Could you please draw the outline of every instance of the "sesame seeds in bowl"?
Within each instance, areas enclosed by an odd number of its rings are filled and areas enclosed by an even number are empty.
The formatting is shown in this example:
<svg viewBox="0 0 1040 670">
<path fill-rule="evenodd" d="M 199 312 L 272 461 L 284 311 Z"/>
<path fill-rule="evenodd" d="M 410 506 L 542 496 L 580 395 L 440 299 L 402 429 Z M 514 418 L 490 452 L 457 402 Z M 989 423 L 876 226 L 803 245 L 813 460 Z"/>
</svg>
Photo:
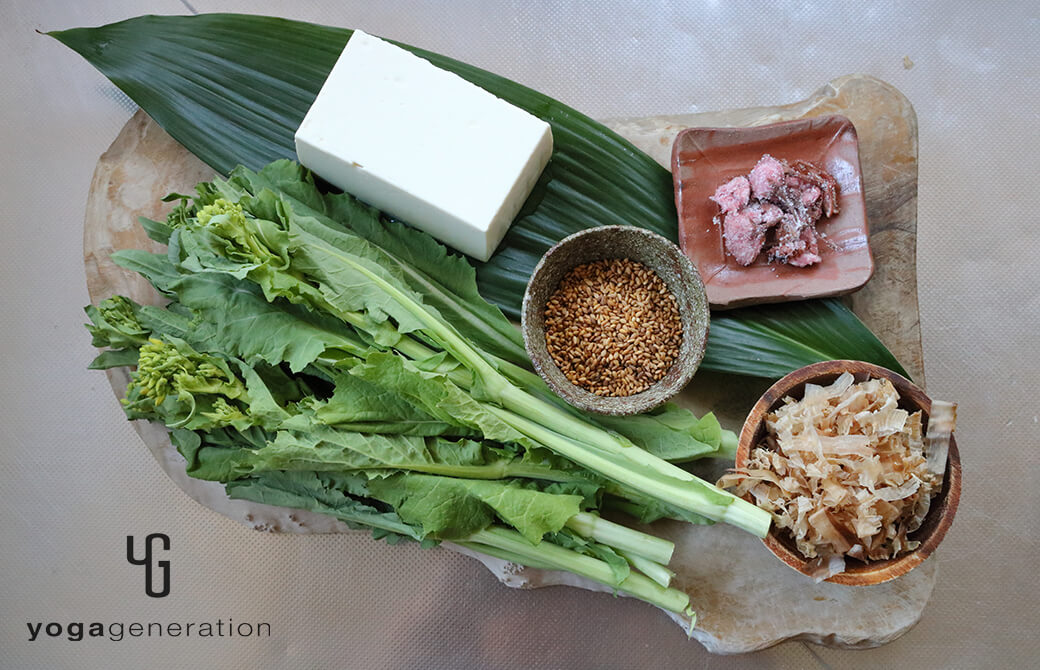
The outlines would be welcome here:
<svg viewBox="0 0 1040 670">
<path fill-rule="evenodd" d="M 544 313 L 546 346 L 551 357 L 570 382 L 600 396 L 629 396 L 646 390 L 662 378 L 677 358 L 682 338 L 682 326 L 675 299 L 659 276 L 642 264 L 627 258 L 599 260 L 575 266 L 563 278 L 547 302 Z"/>
<path fill-rule="evenodd" d="M 686 385 L 700 364 L 706 343 L 709 315 L 703 284 L 697 270 L 675 245 L 651 231 L 627 226 L 604 226 L 575 233 L 549 250 L 536 267 L 526 290 L 522 310 L 522 325 L 525 345 L 536 370 L 556 394 L 580 409 L 604 414 L 623 415 L 647 411 L 669 399 Z"/>
</svg>

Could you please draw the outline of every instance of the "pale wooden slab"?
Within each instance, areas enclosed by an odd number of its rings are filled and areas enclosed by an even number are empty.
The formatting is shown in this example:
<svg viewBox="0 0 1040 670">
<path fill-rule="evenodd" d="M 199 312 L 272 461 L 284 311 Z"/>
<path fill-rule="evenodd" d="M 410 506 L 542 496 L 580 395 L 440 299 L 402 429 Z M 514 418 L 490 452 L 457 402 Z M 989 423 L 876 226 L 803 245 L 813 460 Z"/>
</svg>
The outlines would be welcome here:
<svg viewBox="0 0 1040 670">
<path fill-rule="evenodd" d="M 728 526 L 697 527 L 667 522 L 654 525 L 653 531 L 676 542 L 676 586 L 688 592 L 699 615 L 692 636 L 713 653 L 742 653 L 794 638 L 840 647 L 873 647 L 898 637 L 918 621 L 936 580 L 934 558 L 902 578 L 876 587 L 850 587 L 814 582 L 783 565 L 754 538 Z M 677 116 L 615 120 L 607 123 L 667 167 L 674 135 L 687 126 L 751 125 L 833 113 L 848 115 L 858 129 L 876 273 L 865 289 L 849 298 L 857 314 L 878 334 L 920 384 L 924 379 L 917 305 L 916 272 L 917 125 L 911 105 L 896 89 L 870 77 L 852 76 L 833 81 L 805 101 L 785 106 Z M 136 113 L 97 164 L 88 201 L 84 229 L 84 249 L 88 289 L 93 303 L 118 292 L 141 302 L 159 303 L 159 298 L 144 280 L 113 265 L 107 256 L 117 248 L 157 248 L 136 223 L 138 215 L 161 219 L 170 206 L 159 201 L 168 192 L 189 193 L 196 182 L 210 178 L 214 173 L 171 139 L 141 112 Z M 313 513 L 229 500 L 220 484 L 187 478 L 183 460 L 170 444 L 162 427 L 136 421 L 134 426 L 168 475 L 192 498 L 222 514 L 260 530 L 292 532 L 349 532 L 343 524 Z M 766 382 L 700 372 L 678 401 L 698 412 L 713 410 L 728 428 L 738 429 Z M 602 588 L 570 575 L 522 569 L 499 560 L 477 556 L 505 585 L 524 588 L 566 584 L 597 590 Z M 112 370 L 108 378 L 120 398 L 128 380 L 125 370 Z M 722 465 L 701 464 L 695 469 L 708 479 L 720 474 Z M 672 616 L 686 628 L 690 622 Z"/>
</svg>

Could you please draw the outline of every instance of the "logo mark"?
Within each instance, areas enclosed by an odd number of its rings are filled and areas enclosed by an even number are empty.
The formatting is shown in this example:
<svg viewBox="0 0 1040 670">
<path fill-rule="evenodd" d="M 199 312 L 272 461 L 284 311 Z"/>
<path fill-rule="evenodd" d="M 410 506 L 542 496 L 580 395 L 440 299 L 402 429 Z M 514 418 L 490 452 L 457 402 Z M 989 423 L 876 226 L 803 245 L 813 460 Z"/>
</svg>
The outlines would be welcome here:
<svg viewBox="0 0 1040 670">
<path fill-rule="evenodd" d="M 127 535 L 126 555 L 127 561 L 133 565 L 145 565 L 145 593 L 149 596 L 155 598 L 161 598 L 170 594 L 170 560 L 153 561 L 153 544 L 155 540 L 161 541 L 163 551 L 170 550 L 170 538 L 164 533 L 153 533 L 146 536 L 145 541 L 145 552 L 143 558 L 136 558 L 134 535 Z M 155 565 L 162 571 L 162 589 L 158 592 L 153 589 L 153 573 Z"/>
</svg>

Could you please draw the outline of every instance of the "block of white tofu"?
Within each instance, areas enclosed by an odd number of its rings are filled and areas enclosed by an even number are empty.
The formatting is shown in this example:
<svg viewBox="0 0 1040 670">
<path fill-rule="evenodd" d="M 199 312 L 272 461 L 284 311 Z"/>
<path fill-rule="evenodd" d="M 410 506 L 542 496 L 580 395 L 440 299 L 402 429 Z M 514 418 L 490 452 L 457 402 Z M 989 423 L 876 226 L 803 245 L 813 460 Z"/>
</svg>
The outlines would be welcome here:
<svg viewBox="0 0 1040 670">
<path fill-rule="evenodd" d="M 535 185 L 552 152 L 552 136 L 549 124 L 426 60 L 379 38 L 355 30 L 294 137 L 300 162 L 323 179 L 396 218 L 425 231 L 451 247 L 482 261 L 490 258 Z"/>
</svg>

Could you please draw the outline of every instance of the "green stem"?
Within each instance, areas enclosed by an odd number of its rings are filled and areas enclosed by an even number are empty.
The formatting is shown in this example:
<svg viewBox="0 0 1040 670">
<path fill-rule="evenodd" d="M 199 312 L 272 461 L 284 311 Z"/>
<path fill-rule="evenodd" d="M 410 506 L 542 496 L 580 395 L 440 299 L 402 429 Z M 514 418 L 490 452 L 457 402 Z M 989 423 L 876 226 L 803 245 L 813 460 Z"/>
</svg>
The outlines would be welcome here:
<svg viewBox="0 0 1040 670">
<path fill-rule="evenodd" d="M 503 462 L 480 466 L 464 466 L 433 464 L 427 464 L 412 466 L 394 466 L 399 469 L 411 470 L 416 472 L 467 479 L 494 480 L 521 478 L 563 483 L 587 481 L 548 466 L 526 465 L 509 462 Z"/>
<path fill-rule="evenodd" d="M 515 531 L 493 526 L 475 533 L 458 544 L 474 550 L 489 553 L 486 548 L 498 551 L 500 557 L 509 556 L 508 560 L 524 565 L 535 567 L 568 571 L 634 596 L 669 611 L 691 615 L 688 594 L 677 590 L 664 587 L 641 574 L 632 573 L 619 583 L 615 579 L 612 568 L 601 560 L 572 551 L 546 541 L 534 546 Z"/>
<path fill-rule="evenodd" d="M 617 552 L 623 557 L 635 568 L 652 580 L 664 587 L 668 587 L 671 581 L 675 577 L 675 573 L 666 567 L 645 557 L 620 550 Z"/>
<path fill-rule="evenodd" d="M 492 394 L 500 384 L 510 385 L 508 381 L 494 369 L 488 361 L 450 326 L 433 315 L 426 308 L 399 289 L 362 264 L 333 248 L 328 246 L 320 246 L 323 251 L 361 274 L 386 293 L 402 307 L 424 324 L 424 330 L 458 361 L 478 375 L 491 387 Z"/>
<path fill-rule="evenodd" d="M 464 540 L 455 540 L 454 543 L 476 552 L 486 554 L 509 562 L 528 567 L 545 570 L 553 570 L 560 569 L 559 567 L 550 563 L 539 561 L 534 557 L 526 555 L 521 555 L 496 546 Z"/>
<path fill-rule="evenodd" d="M 576 515 L 566 522 L 566 526 L 580 535 L 591 539 L 619 550 L 639 555 L 660 564 L 669 564 L 674 550 L 674 544 L 669 541 L 653 536 L 604 519 L 600 516 L 583 512 Z"/>
<path fill-rule="evenodd" d="M 398 288 L 362 264 L 332 248 L 324 247 L 324 251 L 365 276 L 421 322 L 427 334 L 474 374 L 482 384 L 484 393 L 517 414 L 516 418 L 529 417 L 535 421 L 524 420 L 519 424 L 536 427 L 539 433 L 554 433 L 569 439 L 550 439 L 554 444 L 567 443 L 566 453 L 559 452 L 577 463 L 620 482 L 628 482 L 634 477 L 640 482 L 634 488 L 654 497 L 663 499 L 693 512 L 740 527 L 764 538 L 771 523 L 771 515 L 729 493 L 716 488 L 685 471 L 639 448 L 616 435 L 596 427 L 548 402 L 535 397 L 516 387 L 448 324 L 439 319 Z M 655 472 L 658 476 L 626 472 L 625 461 Z M 553 446 L 515 424 L 511 425 L 553 449 Z M 679 494 L 678 502 L 662 495 Z M 725 503 L 713 503 L 708 497 L 725 500 Z M 684 481 L 693 485 L 685 487 L 675 485 Z"/>
<path fill-rule="evenodd" d="M 496 338 L 499 345 L 508 351 L 517 361 L 528 361 L 522 338 L 518 330 L 506 321 L 490 323 L 477 314 L 468 303 L 450 291 L 446 290 L 433 278 L 417 270 L 406 260 L 393 253 L 383 246 L 364 238 L 395 264 L 395 267 L 410 279 L 412 284 L 419 284 L 422 288 L 418 289 L 423 295 L 434 294 L 455 308 L 457 316 L 475 327 L 490 328 L 501 337 Z M 304 212 L 322 222 L 328 221 L 327 225 L 338 232 L 344 229 L 350 230 L 352 234 L 357 234 L 350 226 L 326 216 L 324 212 L 315 209 L 284 192 L 279 195 L 291 202 L 295 210 Z M 524 370 L 518 366 L 508 363 L 517 369 Z"/>
<path fill-rule="evenodd" d="M 515 429 L 584 467 L 654 498 L 662 500 L 674 506 L 715 520 L 729 523 L 764 538 L 771 523 L 771 515 L 752 504 L 709 485 L 691 474 L 660 459 L 656 459 L 671 471 L 665 472 L 648 468 L 642 463 L 625 462 L 626 454 L 620 453 L 616 442 L 603 448 L 573 441 L 525 417 L 486 403 L 485 408 Z M 627 451 L 640 453 L 647 457 L 652 457 L 636 447 L 627 447 Z"/>
</svg>

